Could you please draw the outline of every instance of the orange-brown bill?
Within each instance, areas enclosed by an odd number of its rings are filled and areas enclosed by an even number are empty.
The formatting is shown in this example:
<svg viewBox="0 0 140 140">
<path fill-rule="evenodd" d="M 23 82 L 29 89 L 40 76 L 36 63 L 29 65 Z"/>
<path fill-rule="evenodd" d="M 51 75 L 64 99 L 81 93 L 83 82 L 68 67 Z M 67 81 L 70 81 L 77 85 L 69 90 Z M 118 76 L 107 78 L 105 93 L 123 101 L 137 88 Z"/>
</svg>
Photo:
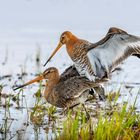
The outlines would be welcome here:
<svg viewBox="0 0 140 140">
<path fill-rule="evenodd" d="M 40 76 L 39 76 L 32 80 L 22 85 L 15 88 L 13 89 L 16 90 L 22 88 L 33 83 L 38 82 L 44 79 L 44 76 L 42 75 Z"/>
<path fill-rule="evenodd" d="M 49 58 L 44 65 L 45 67 L 46 65 L 56 53 L 62 46 L 63 45 L 60 41 L 57 47 L 53 52 Z"/>
</svg>

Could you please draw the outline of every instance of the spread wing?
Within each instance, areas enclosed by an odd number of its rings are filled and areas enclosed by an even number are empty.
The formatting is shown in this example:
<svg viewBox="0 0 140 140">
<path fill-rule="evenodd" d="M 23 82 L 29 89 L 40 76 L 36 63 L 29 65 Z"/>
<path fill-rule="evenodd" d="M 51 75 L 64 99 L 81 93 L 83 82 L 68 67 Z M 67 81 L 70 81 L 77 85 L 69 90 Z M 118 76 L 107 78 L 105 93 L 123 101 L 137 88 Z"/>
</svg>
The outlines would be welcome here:
<svg viewBox="0 0 140 140">
<path fill-rule="evenodd" d="M 104 38 L 100 41 L 94 44 L 90 45 L 90 48 L 89 46 L 87 56 L 91 64 L 92 68 L 94 72 L 98 78 L 101 78 L 105 76 L 111 72 L 114 68 L 124 60 L 131 55 L 135 55 L 140 56 L 140 37 L 138 37 L 131 35 L 120 29 L 116 28 L 110 28 L 105 38 Z"/>
</svg>

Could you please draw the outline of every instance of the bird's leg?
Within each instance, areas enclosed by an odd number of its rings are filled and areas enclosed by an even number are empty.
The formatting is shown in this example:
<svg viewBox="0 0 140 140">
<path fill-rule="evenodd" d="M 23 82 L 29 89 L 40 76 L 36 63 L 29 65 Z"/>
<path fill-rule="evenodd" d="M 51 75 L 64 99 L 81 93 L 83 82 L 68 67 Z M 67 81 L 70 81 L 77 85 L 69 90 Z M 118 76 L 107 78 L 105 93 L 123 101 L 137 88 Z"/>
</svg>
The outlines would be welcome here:
<svg viewBox="0 0 140 140">
<path fill-rule="evenodd" d="M 83 102 L 82 106 L 86 113 L 87 120 L 91 119 L 90 118 L 90 115 L 87 110 L 84 103 Z"/>
<path fill-rule="evenodd" d="M 98 86 L 100 87 L 94 87 L 95 92 L 98 94 L 100 100 L 105 101 L 106 97 L 105 95 L 105 91 L 103 86 Z"/>
<path fill-rule="evenodd" d="M 60 115 L 66 115 L 68 113 L 69 107 L 65 108 L 64 108 L 62 112 L 61 111 Z"/>
<path fill-rule="evenodd" d="M 72 109 L 77 106 L 78 105 L 79 105 L 79 103 L 74 105 L 69 107 L 69 106 L 64 109 L 60 115 L 65 114 L 66 115 L 70 109 L 74 110 Z"/>
<path fill-rule="evenodd" d="M 89 94 L 93 96 L 93 98 L 97 98 L 95 96 L 95 92 L 93 88 L 92 88 L 89 90 Z"/>
</svg>

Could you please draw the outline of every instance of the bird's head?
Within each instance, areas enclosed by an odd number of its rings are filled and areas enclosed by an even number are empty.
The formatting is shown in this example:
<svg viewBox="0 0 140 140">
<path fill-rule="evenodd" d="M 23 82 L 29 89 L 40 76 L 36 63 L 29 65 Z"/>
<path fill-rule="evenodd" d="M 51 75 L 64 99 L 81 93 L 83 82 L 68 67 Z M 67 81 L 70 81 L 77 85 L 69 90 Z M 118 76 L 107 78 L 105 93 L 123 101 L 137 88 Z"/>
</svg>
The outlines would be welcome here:
<svg viewBox="0 0 140 140">
<path fill-rule="evenodd" d="M 70 41 L 69 40 L 73 37 L 73 34 L 69 31 L 65 31 L 65 33 L 64 31 L 60 37 L 60 39 L 59 44 L 60 42 L 63 46 L 63 44 L 68 44 L 66 43 Z"/>
<path fill-rule="evenodd" d="M 51 67 L 47 69 L 43 72 L 43 75 L 44 79 L 48 80 L 56 78 L 56 77 L 58 74 L 59 73 L 57 68 L 53 67 Z"/>
<path fill-rule="evenodd" d="M 51 59 L 56 53 L 63 45 L 67 45 L 67 43 L 68 43 L 75 38 L 76 38 L 70 31 L 66 31 L 64 32 L 63 32 L 60 38 L 58 45 L 51 55 L 48 59 L 44 65 L 45 66 Z"/>
<path fill-rule="evenodd" d="M 55 77 L 59 75 L 58 71 L 55 67 L 51 67 L 47 69 L 43 72 L 43 73 L 32 80 L 31 80 L 28 82 L 22 85 L 15 88 L 14 90 L 16 90 L 24 87 L 28 85 L 32 84 L 36 82 L 38 82 L 44 79 L 46 79 L 46 85 L 48 81 L 52 79 L 53 79 L 57 78 Z"/>
</svg>

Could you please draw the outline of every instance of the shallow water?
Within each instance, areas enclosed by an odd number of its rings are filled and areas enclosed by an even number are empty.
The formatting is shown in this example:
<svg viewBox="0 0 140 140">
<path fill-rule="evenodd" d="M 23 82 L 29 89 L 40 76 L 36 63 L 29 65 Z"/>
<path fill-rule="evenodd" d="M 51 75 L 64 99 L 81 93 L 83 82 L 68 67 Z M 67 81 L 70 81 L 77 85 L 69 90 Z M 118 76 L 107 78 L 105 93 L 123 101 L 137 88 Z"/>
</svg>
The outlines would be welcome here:
<svg viewBox="0 0 140 140">
<path fill-rule="evenodd" d="M 0 26 L 0 79 L 0 84 L 4 86 L 2 90 L 2 94 L 0 97 L 0 139 L 47 139 L 55 138 L 55 133 L 57 133 L 57 128 L 59 124 L 53 121 L 49 121 L 47 112 L 44 119 L 43 125 L 37 125 L 30 120 L 30 114 L 36 102 L 34 94 L 39 88 L 39 84 L 35 84 L 24 89 L 19 95 L 19 102 L 18 99 L 18 91 L 14 92 L 12 86 L 17 84 L 19 85 L 33 78 L 37 74 L 43 71 L 48 67 L 53 66 L 57 67 L 62 73 L 66 67 L 72 65 L 72 62 L 66 53 L 65 46 L 59 52 L 44 69 L 43 65 L 58 43 L 60 33 L 66 30 L 70 30 L 81 38 L 84 38 L 92 42 L 95 42 L 102 38 L 106 33 L 109 27 L 115 26 L 123 28 L 136 35 L 140 35 L 140 21 L 138 18 L 140 14 L 139 1 L 137 0 L 131 2 L 119 0 L 115 2 L 111 0 L 105 1 L 95 1 L 87 0 L 86 2 L 82 0 L 73 1 L 73 0 L 65 2 L 64 0 L 58 2 L 55 0 L 51 1 L 41 0 L 43 1 L 24 0 L 19 3 L 19 0 L 15 0 L 7 2 L 7 1 L 0 2 L 0 15 L 1 19 Z M 118 100 L 119 104 L 128 101 L 130 105 L 133 103 L 138 94 L 136 105 L 138 111 L 140 111 L 140 70 L 140 59 L 135 57 L 131 57 L 120 66 L 121 70 L 114 72 L 110 82 L 105 85 L 105 89 L 107 94 L 111 91 L 121 90 L 121 95 Z M 59 115 L 62 110 L 57 108 L 55 115 L 59 117 L 60 123 L 66 118 L 63 116 Z M 96 111 L 96 104 L 94 100 L 92 103 L 86 103 L 87 107 Z M 100 102 L 99 103 L 102 107 L 106 103 Z M 10 107 L 5 108 L 5 104 L 10 104 Z M 12 93 L 12 97 L 4 97 Z M 46 108 L 49 108 L 50 104 L 46 104 Z M 12 98 L 16 96 L 16 101 Z M 40 102 L 45 102 L 43 98 Z M 131 11 L 132 7 L 136 7 Z"/>
<path fill-rule="evenodd" d="M 15 45 L 8 45 L 8 47 L 2 46 L 0 50 L 6 53 L 1 56 L 1 84 L 4 85 L 2 92 L 2 95 L 0 99 L 0 129 L 1 133 L 0 134 L 0 138 L 7 139 L 31 139 L 29 138 L 36 139 L 49 139 L 54 138 L 57 131 L 58 124 L 52 121 L 48 121 L 48 115 L 46 114 L 42 125 L 37 125 L 30 120 L 30 112 L 32 112 L 31 108 L 35 106 L 36 100 L 34 94 L 39 88 L 39 84 L 35 84 L 28 87 L 24 88 L 23 93 L 19 93 L 19 100 L 14 101 L 12 97 L 18 94 L 18 91 L 14 92 L 11 86 L 18 84 L 22 84 L 26 81 L 30 80 L 37 74 L 41 72 L 45 69 L 42 65 L 45 61 L 48 56 L 52 51 L 53 45 L 47 50 L 47 54 L 42 50 L 46 49 L 45 45 L 36 45 L 36 44 L 28 46 L 22 47 L 23 45 L 22 43 L 17 45 L 15 42 Z M 136 97 L 138 94 L 138 99 L 136 105 L 138 111 L 140 111 L 140 91 L 139 93 L 140 85 L 140 74 L 139 76 L 140 67 L 138 67 L 140 64 L 140 60 L 134 57 L 130 57 L 125 63 L 121 65 L 121 70 L 116 71 L 112 76 L 111 81 L 105 85 L 106 93 L 117 91 L 117 90 L 121 89 L 121 95 L 118 100 L 118 104 L 123 102 L 128 101 L 130 105 L 133 104 Z M 63 48 L 60 53 L 55 57 L 47 67 L 56 65 L 55 66 L 60 69 L 61 73 L 66 67 L 68 67 L 71 63 Z M 59 116 L 60 122 L 64 120 L 64 116 L 59 115 L 62 109 L 57 109 L 56 116 Z M 95 109 L 96 104 L 87 103 L 87 107 Z M 6 103 L 10 103 L 10 107 L 5 108 Z M 5 96 L 11 94 L 13 96 L 6 98 Z M 40 102 L 46 102 L 43 98 Z M 39 57 L 39 62 L 35 61 Z M 101 102 L 99 104 L 103 105 L 105 103 Z M 64 55 L 60 57 L 63 53 Z M 44 86 L 42 90 L 43 93 Z M 47 103 L 46 107 L 49 105 Z M 44 62 L 43 60 L 44 57 Z"/>
</svg>

